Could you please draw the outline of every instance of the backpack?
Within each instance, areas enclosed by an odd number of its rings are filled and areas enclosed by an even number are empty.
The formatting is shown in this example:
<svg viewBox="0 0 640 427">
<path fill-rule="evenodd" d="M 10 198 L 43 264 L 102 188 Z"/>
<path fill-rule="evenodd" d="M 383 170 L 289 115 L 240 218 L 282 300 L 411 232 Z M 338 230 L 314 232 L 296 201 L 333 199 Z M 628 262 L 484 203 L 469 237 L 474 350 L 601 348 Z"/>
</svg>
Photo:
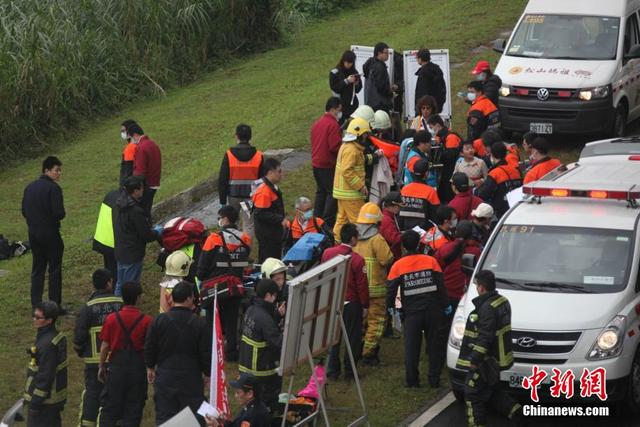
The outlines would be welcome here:
<svg viewBox="0 0 640 427">
<path fill-rule="evenodd" d="M 0 260 L 4 260 L 8 259 L 13 255 L 9 241 L 2 235 L 0 235 Z"/>
<path fill-rule="evenodd" d="M 188 244 L 201 243 L 204 239 L 205 226 L 202 222 L 194 218 L 176 217 L 164 224 L 162 236 L 162 247 L 172 252 L 181 248 Z"/>
</svg>

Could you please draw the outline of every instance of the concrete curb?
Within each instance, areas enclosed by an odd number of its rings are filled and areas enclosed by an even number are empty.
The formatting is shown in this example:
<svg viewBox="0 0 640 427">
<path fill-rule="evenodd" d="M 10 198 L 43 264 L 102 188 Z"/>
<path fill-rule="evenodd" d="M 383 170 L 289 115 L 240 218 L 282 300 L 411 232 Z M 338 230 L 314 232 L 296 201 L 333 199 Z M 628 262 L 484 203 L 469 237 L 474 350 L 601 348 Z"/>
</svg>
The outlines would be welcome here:
<svg viewBox="0 0 640 427">
<path fill-rule="evenodd" d="M 398 426 L 405 427 L 409 426 L 420 417 L 420 416 L 451 392 L 451 387 L 442 387 L 442 390 L 438 392 L 434 398 L 429 400 L 428 402 L 415 412 L 410 415 L 398 424 Z"/>
</svg>

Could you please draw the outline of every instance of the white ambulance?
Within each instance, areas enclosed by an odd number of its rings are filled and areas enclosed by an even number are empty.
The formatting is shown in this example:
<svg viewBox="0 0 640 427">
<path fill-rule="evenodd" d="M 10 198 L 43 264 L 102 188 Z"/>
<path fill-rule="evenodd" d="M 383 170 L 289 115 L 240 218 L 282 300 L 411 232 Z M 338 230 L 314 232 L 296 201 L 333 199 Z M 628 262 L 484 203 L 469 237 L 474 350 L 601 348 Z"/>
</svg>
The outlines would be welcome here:
<svg viewBox="0 0 640 427">
<path fill-rule="evenodd" d="M 498 223 L 474 270 L 488 269 L 494 272 L 499 293 L 507 297 L 511 305 L 514 366 L 501 374 L 502 386 L 514 393 L 530 394 L 522 385 L 523 377 L 531 376 L 534 365 L 548 373 L 539 392 L 543 400 L 550 399 L 549 386 L 554 367 L 563 372 L 571 370 L 575 376 L 576 396 L 580 396 L 579 380 L 584 369 L 606 368 L 607 401 L 622 401 L 635 411 L 640 411 L 640 227 L 640 138 L 624 138 L 591 143 L 586 146 L 579 161 L 551 172 L 541 180 L 526 185 L 522 190 L 529 198 L 514 206 Z M 456 309 L 447 347 L 447 363 L 453 390 L 457 398 L 461 399 L 465 372 L 455 369 L 468 315 L 474 310 L 473 299 L 478 296 L 472 277 L 472 283 Z"/>
</svg>

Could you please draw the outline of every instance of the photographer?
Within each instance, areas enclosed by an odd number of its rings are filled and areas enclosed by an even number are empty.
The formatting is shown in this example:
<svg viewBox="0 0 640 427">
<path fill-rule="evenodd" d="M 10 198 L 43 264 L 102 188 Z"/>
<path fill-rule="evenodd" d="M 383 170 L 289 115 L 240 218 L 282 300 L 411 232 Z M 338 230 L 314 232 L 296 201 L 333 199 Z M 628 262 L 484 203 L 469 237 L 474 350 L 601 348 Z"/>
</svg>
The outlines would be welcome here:
<svg viewBox="0 0 640 427">
<path fill-rule="evenodd" d="M 338 122 L 342 125 L 347 118 L 349 118 L 359 105 L 359 102 L 356 93 L 360 92 L 362 88 L 362 81 L 358 72 L 355 67 L 355 61 L 356 57 L 354 51 L 348 50 L 343 53 L 339 62 L 335 68 L 330 71 L 329 76 L 329 85 L 334 96 L 340 98 L 342 106 L 342 114 Z"/>
</svg>

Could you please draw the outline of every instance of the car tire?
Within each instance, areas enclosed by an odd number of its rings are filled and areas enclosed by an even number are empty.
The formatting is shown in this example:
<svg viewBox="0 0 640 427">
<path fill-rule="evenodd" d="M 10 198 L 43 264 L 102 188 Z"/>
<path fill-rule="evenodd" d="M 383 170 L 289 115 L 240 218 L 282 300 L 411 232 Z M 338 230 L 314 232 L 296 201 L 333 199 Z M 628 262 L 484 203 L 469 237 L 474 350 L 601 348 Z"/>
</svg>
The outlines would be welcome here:
<svg viewBox="0 0 640 427">
<path fill-rule="evenodd" d="M 624 402 L 625 409 L 627 413 L 634 415 L 640 414 L 640 347 L 636 351 L 631 367 L 631 370 L 629 376 L 629 382 L 626 396 Z"/>
<path fill-rule="evenodd" d="M 452 391 L 454 395 L 454 396 L 458 402 L 463 403 L 465 402 L 463 390 L 459 390 L 453 389 Z"/>
<path fill-rule="evenodd" d="M 621 101 L 616 108 L 612 131 L 611 130 L 612 137 L 617 138 L 624 137 L 626 133 L 627 127 L 627 121 L 628 113 L 626 105 Z"/>
</svg>

